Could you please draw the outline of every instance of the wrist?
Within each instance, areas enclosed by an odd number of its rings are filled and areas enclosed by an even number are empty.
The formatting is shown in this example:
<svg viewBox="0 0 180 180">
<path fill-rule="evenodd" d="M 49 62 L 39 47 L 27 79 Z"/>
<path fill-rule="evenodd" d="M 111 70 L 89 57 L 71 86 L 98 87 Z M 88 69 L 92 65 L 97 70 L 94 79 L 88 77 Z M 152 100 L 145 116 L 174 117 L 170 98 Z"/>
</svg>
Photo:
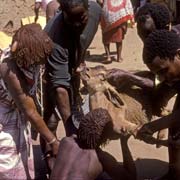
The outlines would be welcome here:
<svg viewBox="0 0 180 180">
<path fill-rule="evenodd" d="M 47 145 L 53 145 L 57 140 L 57 138 L 55 136 L 52 140 L 48 141 L 47 140 Z"/>
</svg>

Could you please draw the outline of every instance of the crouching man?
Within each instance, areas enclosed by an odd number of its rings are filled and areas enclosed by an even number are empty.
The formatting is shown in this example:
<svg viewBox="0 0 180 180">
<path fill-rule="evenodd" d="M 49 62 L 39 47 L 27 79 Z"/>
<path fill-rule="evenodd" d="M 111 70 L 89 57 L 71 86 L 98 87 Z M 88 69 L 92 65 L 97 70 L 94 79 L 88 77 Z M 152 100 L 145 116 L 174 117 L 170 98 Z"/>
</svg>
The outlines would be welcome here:
<svg viewBox="0 0 180 180">
<path fill-rule="evenodd" d="M 121 137 L 113 132 L 112 120 L 107 110 L 100 108 L 98 108 L 89 113 L 81 120 L 77 135 L 71 135 L 73 136 L 63 138 L 60 143 L 59 150 L 57 157 L 50 179 L 53 180 L 69 180 L 67 179 L 76 180 L 92 180 L 96 179 L 101 172 L 106 171 L 113 180 L 118 180 L 122 179 L 131 180 L 136 180 L 136 168 L 127 144 L 128 137 L 123 136 L 121 138 L 121 142 L 123 157 L 124 161 L 122 166 L 116 160 L 116 159 L 106 152 L 102 151 L 100 148 L 101 145 L 105 145 L 108 140 L 117 139 Z"/>
</svg>

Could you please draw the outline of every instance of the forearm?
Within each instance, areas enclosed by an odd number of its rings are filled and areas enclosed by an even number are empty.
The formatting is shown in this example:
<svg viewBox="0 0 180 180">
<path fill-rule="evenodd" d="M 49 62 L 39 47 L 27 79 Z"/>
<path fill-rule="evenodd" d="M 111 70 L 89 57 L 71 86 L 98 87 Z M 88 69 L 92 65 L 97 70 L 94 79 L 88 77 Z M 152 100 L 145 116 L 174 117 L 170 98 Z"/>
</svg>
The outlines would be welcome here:
<svg viewBox="0 0 180 180">
<path fill-rule="evenodd" d="M 150 79 L 138 76 L 133 74 L 129 74 L 131 81 L 136 85 L 144 89 L 151 90 L 153 90 L 154 86 L 154 81 Z"/>
<path fill-rule="evenodd" d="M 148 124 L 148 129 L 151 129 L 149 130 L 153 132 L 151 133 L 154 133 L 160 130 L 168 128 L 176 127 L 180 126 L 180 122 L 179 119 L 180 115 L 180 111 L 179 109 L 170 114 L 161 118 L 156 120 L 157 121 L 153 121 L 149 123 Z"/>
<path fill-rule="evenodd" d="M 124 167 L 127 171 L 130 176 L 130 180 L 131 178 L 135 180 L 136 178 L 136 167 L 132 156 L 127 143 L 127 140 L 121 140 L 121 145 L 123 157 L 123 163 Z"/>
<path fill-rule="evenodd" d="M 26 115 L 28 119 L 34 128 L 39 132 L 43 139 L 47 142 L 51 142 L 54 137 L 55 139 L 55 137 L 51 131 L 49 130 L 41 116 L 39 115 L 37 111 L 32 112 L 34 111 L 26 113 Z"/>
<path fill-rule="evenodd" d="M 137 74 L 134 74 L 130 72 L 114 68 L 116 69 L 113 69 L 107 70 L 106 78 L 109 83 L 118 88 L 122 86 L 123 84 L 128 82 L 129 83 L 132 85 L 134 85 L 139 86 L 139 87 L 149 91 L 152 91 L 154 87 L 154 81 L 149 78 L 143 77 Z"/>
</svg>

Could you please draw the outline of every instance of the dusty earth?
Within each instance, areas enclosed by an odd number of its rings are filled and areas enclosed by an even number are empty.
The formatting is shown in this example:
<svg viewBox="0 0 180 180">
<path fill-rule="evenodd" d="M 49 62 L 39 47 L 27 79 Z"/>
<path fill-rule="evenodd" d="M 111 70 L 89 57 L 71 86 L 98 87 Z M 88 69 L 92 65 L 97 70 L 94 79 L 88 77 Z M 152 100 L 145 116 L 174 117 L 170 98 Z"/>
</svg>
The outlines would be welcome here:
<svg viewBox="0 0 180 180">
<path fill-rule="evenodd" d="M 167 148 L 163 147 L 158 149 L 154 146 L 146 144 L 132 138 L 129 141 L 130 148 L 135 162 L 137 166 L 138 178 L 140 180 L 149 180 L 155 177 L 160 176 L 167 172 L 167 167 L 168 157 Z M 132 29 L 128 29 L 128 31 L 124 41 L 123 42 L 123 53 L 122 53 L 124 61 L 120 63 L 113 61 L 111 64 L 105 65 L 108 69 L 114 67 L 123 69 L 128 70 L 142 70 L 146 69 L 146 68 L 142 61 L 142 44 L 136 33 L 136 28 Z M 13 21 L 14 27 L 12 28 L 17 29 L 20 25 L 20 19 L 29 15 L 33 15 L 33 6 L 34 0 L 1 0 L 0 5 L 0 30 L 2 30 L 9 21 Z M 100 27 L 89 49 L 90 55 L 87 59 L 87 65 L 90 66 L 102 65 L 102 62 L 104 58 L 104 50 L 103 46 L 101 42 L 101 33 Z M 44 179 L 43 176 L 44 168 L 44 164 L 41 160 L 40 148 L 37 142 L 34 142 L 35 158 L 35 165 L 38 170 L 37 175 L 40 179 Z M 119 141 L 111 141 L 104 149 L 111 153 L 118 161 L 122 162 L 121 149 Z M 64 136 L 64 132 L 63 127 L 61 121 L 58 128 L 58 137 L 61 138 Z M 113 43 L 111 47 L 114 57 L 115 55 L 115 45 Z M 170 108 L 172 105 L 170 103 Z"/>
<path fill-rule="evenodd" d="M 16 30 L 19 26 L 20 28 L 21 18 L 22 18 L 26 17 L 31 15 L 31 16 L 35 14 L 33 14 L 34 4 L 34 0 L 1 0 L 0 3 L 0 30 L 3 30 L 8 23 L 9 22 L 13 21 L 13 28 L 12 26 L 11 30 Z"/>
</svg>

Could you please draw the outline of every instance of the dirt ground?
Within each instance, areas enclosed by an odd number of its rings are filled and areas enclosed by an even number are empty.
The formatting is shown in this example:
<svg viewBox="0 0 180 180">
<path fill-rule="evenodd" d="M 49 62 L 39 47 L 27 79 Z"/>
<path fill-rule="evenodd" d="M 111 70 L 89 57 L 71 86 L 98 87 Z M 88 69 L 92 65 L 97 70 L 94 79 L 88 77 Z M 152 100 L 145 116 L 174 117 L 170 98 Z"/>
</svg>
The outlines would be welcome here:
<svg viewBox="0 0 180 180">
<path fill-rule="evenodd" d="M 20 27 L 21 23 L 20 19 L 28 16 L 33 15 L 34 15 L 33 8 L 34 10 L 34 0 L 1 0 L 0 3 L 0 30 L 3 30 L 8 23 L 8 22 L 12 22 L 12 27 L 8 27 L 11 28 L 8 30 L 12 31 L 15 30 Z"/>
</svg>

